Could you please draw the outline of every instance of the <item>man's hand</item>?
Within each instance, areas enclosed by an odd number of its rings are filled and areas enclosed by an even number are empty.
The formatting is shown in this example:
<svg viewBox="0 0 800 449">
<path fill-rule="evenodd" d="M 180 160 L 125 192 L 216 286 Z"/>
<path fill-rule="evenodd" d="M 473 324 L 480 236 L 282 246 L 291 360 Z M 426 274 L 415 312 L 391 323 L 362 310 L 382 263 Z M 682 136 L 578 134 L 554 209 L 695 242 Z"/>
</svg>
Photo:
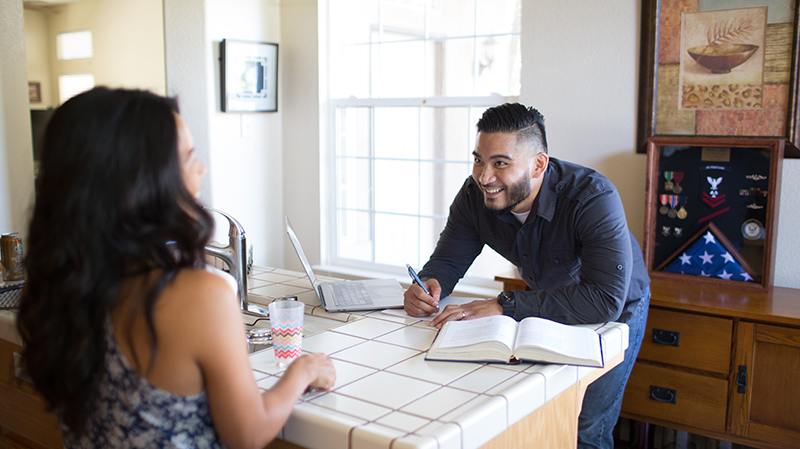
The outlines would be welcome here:
<svg viewBox="0 0 800 449">
<path fill-rule="evenodd" d="M 404 308 L 405 312 L 414 317 L 423 317 L 438 312 L 438 307 L 441 291 L 440 283 L 435 279 L 429 279 L 423 282 L 432 295 L 426 294 L 422 288 L 416 284 L 412 284 L 410 288 L 405 291 L 404 296 Z"/>
<path fill-rule="evenodd" d="M 439 328 L 447 321 L 472 319 L 482 317 L 496 315 L 501 315 L 503 312 L 502 306 L 497 302 L 496 298 L 491 298 L 484 300 L 477 300 L 466 304 L 458 305 L 449 305 L 437 316 L 431 321 L 430 325 Z"/>
</svg>

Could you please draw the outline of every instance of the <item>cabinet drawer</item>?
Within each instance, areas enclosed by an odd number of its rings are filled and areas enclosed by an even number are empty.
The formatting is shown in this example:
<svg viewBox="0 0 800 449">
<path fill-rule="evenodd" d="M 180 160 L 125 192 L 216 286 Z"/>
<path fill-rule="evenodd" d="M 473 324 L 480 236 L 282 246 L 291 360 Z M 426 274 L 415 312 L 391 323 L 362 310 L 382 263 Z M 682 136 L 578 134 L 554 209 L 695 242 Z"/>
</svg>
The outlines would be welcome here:
<svg viewBox="0 0 800 449">
<path fill-rule="evenodd" d="M 643 340 L 638 359 L 670 364 L 727 375 L 730 368 L 733 323 L 731 319 L 711 317 L 656 308 L 650 308 L 647 321 L 647 327 Z"/>
<path fill-rule="evenodd" d="M 625 391 L 622 408 L 624 412 L 645 416 L 718 432 L 725 432 L 727 397 L 727 381 L 715 378 L 637 362 L 634 366 Z"/>
</svg>

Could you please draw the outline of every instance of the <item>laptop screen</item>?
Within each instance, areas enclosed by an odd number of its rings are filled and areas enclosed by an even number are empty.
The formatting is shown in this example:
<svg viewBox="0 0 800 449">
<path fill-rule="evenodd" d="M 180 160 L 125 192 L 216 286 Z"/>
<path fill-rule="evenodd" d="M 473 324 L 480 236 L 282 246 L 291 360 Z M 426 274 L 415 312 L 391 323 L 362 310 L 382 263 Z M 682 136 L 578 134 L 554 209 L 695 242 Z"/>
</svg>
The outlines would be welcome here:
<svg viewBox="0 0 800 449">
<path fill-rule="evenodd" d="M 303 266 L 314 289 L 316 290 L 317 286 L 317 281 L 311 266 L 293 229 L 289 221 L 288 216 L 285 217 L 287 234 Z"/>
</svg>

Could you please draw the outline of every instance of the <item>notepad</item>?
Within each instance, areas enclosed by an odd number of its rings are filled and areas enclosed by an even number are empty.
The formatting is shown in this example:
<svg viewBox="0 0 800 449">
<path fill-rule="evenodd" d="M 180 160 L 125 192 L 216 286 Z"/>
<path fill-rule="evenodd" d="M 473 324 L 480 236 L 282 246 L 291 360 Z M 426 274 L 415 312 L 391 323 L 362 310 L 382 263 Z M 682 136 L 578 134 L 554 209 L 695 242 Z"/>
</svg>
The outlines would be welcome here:
<svg viewBox="0 0 800 449">
<path fill-rule="evenodd" d="M 541 362 L 596 367 L 604 367 L 601 336 L 590 327 L 577 325 L 566 325 L 542 318 L 532 317 L 526 318 L 519 322 L 505 315 L 497 315 L 472 320 L 450 321 L 445 323 L 426 355 L 426 360 L 445 361 L 462 361 L 508 363 L 516 363 L 520 361 Z"/>
</svg>

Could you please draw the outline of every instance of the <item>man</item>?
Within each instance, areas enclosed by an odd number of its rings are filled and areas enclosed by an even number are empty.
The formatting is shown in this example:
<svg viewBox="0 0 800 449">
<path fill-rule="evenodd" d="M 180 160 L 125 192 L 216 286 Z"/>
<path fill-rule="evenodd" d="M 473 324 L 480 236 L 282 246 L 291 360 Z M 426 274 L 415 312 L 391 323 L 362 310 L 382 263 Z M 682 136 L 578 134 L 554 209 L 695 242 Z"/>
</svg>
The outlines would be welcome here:
<svg viewBox="0 0 800 449">
<path fill-rule="evenodd" d="M 447 306 L 430 324 L 437 327 L 448 321 L 504 314 L 519 320 L 532 315 L 570 324 L 616 321 L 628 323 L 630 330 L 630 342 L 623 362 L 588 387 L 579 421 L 579 447 L 613 448 L 612 432 L 618 417 L 624 389 L 641 343 L 649 301 L 649 280 L 639 245 L 628 230 L 620 196 L 609 180 L 591 169 L 548 157 L 544 120 L 537 110 L 518 104 L 504 104 L 487 110 L 479 120 L 472 177 L 468 178 L 452 203 L 447 223 L 432 255 L 419 274 L 431 294 L 427 295 L 419 285 L 413 285 L 405 293 L 405 311 L 413 316 L 425 316 L 437 311 L 438 300 L 450 293 L 486 244 L 515 265 L 532 291 L 502 291 L 496 299 Z"/>
</svg>

